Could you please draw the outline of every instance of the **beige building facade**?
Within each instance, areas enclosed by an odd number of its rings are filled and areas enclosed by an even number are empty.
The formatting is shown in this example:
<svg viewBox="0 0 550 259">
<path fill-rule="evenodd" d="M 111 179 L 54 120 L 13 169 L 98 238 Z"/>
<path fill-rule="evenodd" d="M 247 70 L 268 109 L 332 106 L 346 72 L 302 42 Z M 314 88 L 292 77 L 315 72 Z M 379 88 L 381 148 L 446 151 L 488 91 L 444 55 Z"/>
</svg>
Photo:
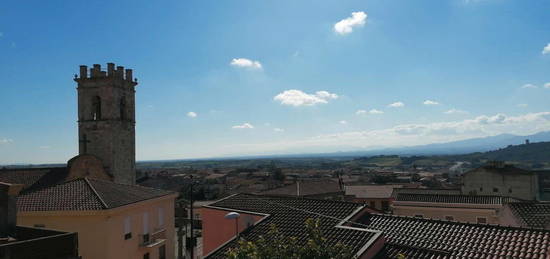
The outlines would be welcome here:
<svg viewBox="0 0 550 259">
<path fill-rule="evenodd" d="M 489 195 L 511 197 L 523 200 L 537 200 L 539 194 L 538 187 L 539 189 L 538 177 L 536 173 L 511 166 L 512 165 L 507 165 L 502 162 L 491 162 L 489 164 L 467 172 L 463 176 L 462 193 L 470 195 Z"/>
</svg>

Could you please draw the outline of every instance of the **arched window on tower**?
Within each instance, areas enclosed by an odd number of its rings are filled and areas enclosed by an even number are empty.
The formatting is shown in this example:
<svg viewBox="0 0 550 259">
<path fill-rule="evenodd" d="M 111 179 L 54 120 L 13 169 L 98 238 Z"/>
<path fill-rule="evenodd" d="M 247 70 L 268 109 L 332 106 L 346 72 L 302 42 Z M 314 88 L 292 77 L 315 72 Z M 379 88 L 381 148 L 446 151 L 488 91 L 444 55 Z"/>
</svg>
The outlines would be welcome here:
<svg viewBox="0 0 550 259">
<path fill-rule="evenodd" d="M 126 98 L 127 97 L 123 96 L 120 101 L 120 116 L 121 120 L 125 120 L 126 118 Z"/>
<path fill-rule="evenodd" d="M 98 96 L 94 96 L 92 102 L 92 120 L 100 120 L 101 118 L 101 98 Z"/>
</svg>

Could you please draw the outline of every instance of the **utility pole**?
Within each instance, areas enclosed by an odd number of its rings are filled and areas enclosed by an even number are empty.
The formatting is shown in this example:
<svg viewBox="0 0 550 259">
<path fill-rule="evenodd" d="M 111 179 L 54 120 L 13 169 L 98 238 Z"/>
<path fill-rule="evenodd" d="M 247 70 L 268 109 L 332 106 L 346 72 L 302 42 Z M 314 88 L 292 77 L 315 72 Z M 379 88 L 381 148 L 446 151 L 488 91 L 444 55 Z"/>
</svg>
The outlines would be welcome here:
<svg viewBox="0 0 550 259">
<path fill-rule="evenodd" d="M 190 255 L 191 259 L 194 259 L 194 250 L 195 246 L 194 233 L 194 223 L 193 204 L 194 203 L 193 196 L 193 183 L 194 185 L 193 179 L 193 175 L 190 175 L 191 182 L 190 191 L 191 192 L 190 197 L 190 243 L 191 248 L 190 249 Z"/>
</svg>

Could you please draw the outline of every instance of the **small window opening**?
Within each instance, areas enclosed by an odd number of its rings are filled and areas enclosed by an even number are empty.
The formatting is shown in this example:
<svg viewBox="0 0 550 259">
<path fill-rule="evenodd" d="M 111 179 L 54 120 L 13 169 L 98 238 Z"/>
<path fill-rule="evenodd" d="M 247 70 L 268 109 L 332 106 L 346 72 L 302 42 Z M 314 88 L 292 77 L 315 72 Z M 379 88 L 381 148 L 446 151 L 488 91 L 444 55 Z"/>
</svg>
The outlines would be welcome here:
<svg viewBox="0 0 550 259">
<path fill-rule="evenodd" d="M 99 96 L 95 96 L 92 101 L 92 120 L 100 120 L 101 118 L 101 99 Z"/>
</svg>

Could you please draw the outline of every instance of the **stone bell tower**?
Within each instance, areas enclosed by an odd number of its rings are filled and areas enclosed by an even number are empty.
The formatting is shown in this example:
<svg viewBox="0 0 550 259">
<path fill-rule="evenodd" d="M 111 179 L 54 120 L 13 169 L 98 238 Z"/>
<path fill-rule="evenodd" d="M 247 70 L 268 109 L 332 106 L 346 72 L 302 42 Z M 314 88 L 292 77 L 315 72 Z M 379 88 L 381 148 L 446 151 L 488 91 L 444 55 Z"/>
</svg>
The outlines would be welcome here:
<svg viewBox="0 0 550 259">
<path fill-rule="evenodd" d="M 107 71 L 102 71 L 100 64 L 94 64 L 90 70 L 84 65 L 80 66 L 80 75 L 73 78 L 77 82 L 78 100 L 79 155 L 93 155 L 101 160 L 107 172 L 113 176 L 114 182 L 128 184 L 135 184 L 136 173 L 135 168 L 135 87 L 138 81 L 132 78 L 132 69 L 125 69 L 121 66 L 115 67 L 115 63 L 107 63 Z"/>
</svg>

